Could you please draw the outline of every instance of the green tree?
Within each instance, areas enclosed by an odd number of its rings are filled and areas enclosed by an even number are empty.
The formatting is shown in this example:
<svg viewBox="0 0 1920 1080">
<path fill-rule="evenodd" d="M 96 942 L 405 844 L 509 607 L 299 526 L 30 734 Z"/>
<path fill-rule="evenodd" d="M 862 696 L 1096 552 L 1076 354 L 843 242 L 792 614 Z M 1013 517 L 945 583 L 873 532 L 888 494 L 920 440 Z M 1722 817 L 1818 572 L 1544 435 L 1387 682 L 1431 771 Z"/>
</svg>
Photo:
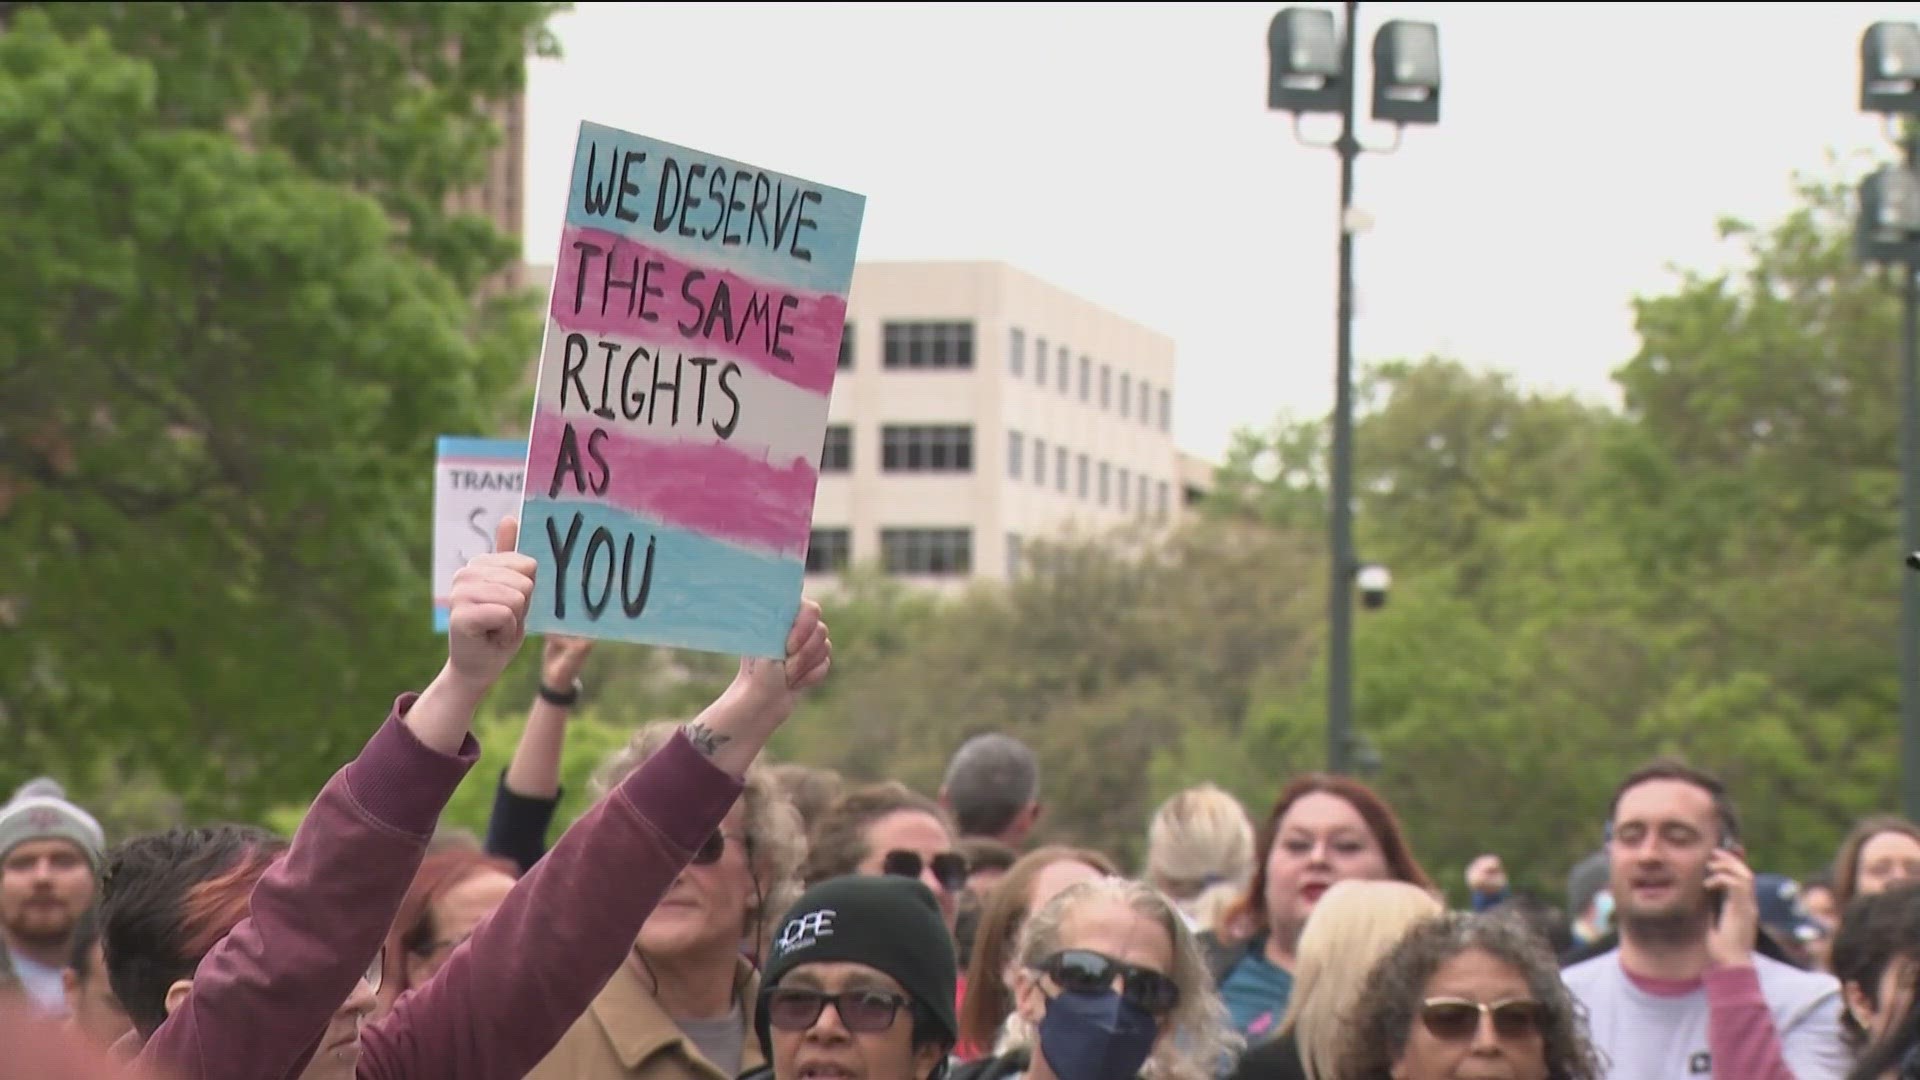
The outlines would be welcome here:
<svg viewBox="0 0 1920 1080">
<path fill-rule="evenodd" d="M 294 791 L 311 791 L 362 742 L 399 690 L 424 684 L 442 647 L 425 624 L 431 448 L 439 432 L 487 430 L 538 339 L 528 299 L 481 288 L 515 250 L 485 222 L 443 210 L 446 195 L 476 180 L 493 132 L 484 104 L 520 88 L 528 49 L 545 50 L 546 4 L 298 5 L 10 4 L 0 42 L 0 204 L 7 207 L 8 258 L 0 261 L 0 724 L 10 747 L 0 781 L 31 770 L 68 773 L 82 797 L 87 776 L 153 774 L 179 796 L 189 814 L 251 815 Z"/>
</svg>

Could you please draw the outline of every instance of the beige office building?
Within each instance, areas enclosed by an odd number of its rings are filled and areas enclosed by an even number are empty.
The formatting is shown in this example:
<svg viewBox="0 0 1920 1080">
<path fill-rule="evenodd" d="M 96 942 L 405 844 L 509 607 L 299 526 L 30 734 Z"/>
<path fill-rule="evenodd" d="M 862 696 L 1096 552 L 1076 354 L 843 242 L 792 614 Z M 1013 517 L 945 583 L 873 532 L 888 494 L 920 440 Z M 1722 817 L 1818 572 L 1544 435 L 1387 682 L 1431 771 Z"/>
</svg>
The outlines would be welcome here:
<svg viewBox="0 0 1920 1080">
<path fill-rule="evenodd" d="M 938 586 L 1009 577 L 1032 541 L 1066 531 L 1099 532 L 1131 523 L 1172 523 L 1185 505 L 1181 459 L 1170 432 L 1176 353 L 1172 340 L 1005 264 L 987 262 L 904 262 L 857 264 L 821 466 L 808 566 L 811 587 L 823 586 L 850 563 L 879 563 L 888 573 Z"/>
</svg>

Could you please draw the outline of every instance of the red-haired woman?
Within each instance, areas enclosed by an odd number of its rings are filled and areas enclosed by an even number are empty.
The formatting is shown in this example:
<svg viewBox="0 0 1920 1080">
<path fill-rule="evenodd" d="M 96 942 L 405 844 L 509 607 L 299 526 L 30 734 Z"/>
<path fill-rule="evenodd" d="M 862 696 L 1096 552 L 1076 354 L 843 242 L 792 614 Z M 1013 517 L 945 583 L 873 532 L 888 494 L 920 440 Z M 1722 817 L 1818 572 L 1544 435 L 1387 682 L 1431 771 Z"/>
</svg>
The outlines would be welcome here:
<svg viewBox="0 0 1920 1080">
<path fill-rule="evenodd" d="M 1394 811 L 1366 785 L 1345 776 L 1310 774 L 1294 780 L 1282 792 L 1255 839 L 1256 869 L 1246 895 L 1203 940 L 1209 951 L 1209 963 L 1229 1011 L 1232 1026 L 1252 1044 L 1262 1040 L 1285 1013 L 1292 987 L 1294 952 L 1298 937 L 1316 903 L 1334 883 L 1344 880 L 1398 880 L 1432 891 L 1433 884 L 1415 859 Z"/>
</svg>

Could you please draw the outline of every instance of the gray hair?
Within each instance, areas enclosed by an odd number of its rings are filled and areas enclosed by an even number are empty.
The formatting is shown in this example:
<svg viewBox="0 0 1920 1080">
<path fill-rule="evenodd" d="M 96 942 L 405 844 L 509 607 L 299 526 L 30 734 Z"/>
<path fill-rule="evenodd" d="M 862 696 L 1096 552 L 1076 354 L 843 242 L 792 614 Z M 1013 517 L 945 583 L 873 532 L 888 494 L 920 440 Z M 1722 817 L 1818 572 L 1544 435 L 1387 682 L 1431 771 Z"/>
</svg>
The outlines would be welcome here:
<svg viewBox="0 0 1920 1080">
<path fill-rule="evenodd" d="M 1588 1035 L 1585 1015 L 1562 981 L 1559 966 L 1537 934 L 1518 916 L 1497 912 L 1474 915 L 1450 913 L 1417 924 L 1373 969 L 1348 1019 L 1345 1045 L 1337 1075 L 1342 1080 L 1390 1080 L 1394 1064 L 1404 1051 L 1423 998 L 1434 975 L 1447 960 L 1470 951 L 1481 951 L 1510 966 L 1526 980 L 1532 998 L 1545 1007 L 1543 1048 L 1548 1080 L 1602 1080 L 1607 1072 Z"/>
<path fill-rule="evenodd" d="M 942 786 L 962 836 L 995 836 L 1005 831 L 1017 815 L 1039 796 L 1039 764 L 1035 753 L 1021 741 L 999 732 L 977 735 L 962 745 L 951 760 Z"/>
<path fill-rule="evenodd" d="M 1012 968 L 1020 978 L 1034 978 L 1032 968 L 1062 948 L 1061 932 L 1067 916 L 1082 905 L 1103 900 L 1116 902 L 1165 928 L 1172 942 L 1172 970 L 1166 973 L 1180 989 L 1179 1002 L 1163 1022 L 1161 1041 L 1139 1074 L 1142 1080 L 1213 1080 L 1221 1062 L 1238 1056 L 1245 1042 L 1233 1029 L 1197 941 L 1184 920 L 1164 894 L 1142 882 L 1111 876 L 1068 886 L 1031 915 L 1022 929 Z M 1039 1035 L 1015 1008 L 994 1051 L 996 1057 L 1018 1051 L 1037 1052 Z"/>
<path fill-rule="evenodd" d="M 807 842 L 799 814 L 769 767 L 755 762 L 746 773 L 741 799 L 750 867 L 759 896 L 748 912 L 760 939 L 771 933 L 775 922 L 802 895 L 799 870 L 807 855 Z M 603 798 L 663 747 L 682 726 L 679 722 L 659 721 L 642 726 L 626 744 L 608 756 L 592 778 L 591 788 L 596 799 Z M 766 941 L 755 941 L 764 955 Z"/>
</svg>

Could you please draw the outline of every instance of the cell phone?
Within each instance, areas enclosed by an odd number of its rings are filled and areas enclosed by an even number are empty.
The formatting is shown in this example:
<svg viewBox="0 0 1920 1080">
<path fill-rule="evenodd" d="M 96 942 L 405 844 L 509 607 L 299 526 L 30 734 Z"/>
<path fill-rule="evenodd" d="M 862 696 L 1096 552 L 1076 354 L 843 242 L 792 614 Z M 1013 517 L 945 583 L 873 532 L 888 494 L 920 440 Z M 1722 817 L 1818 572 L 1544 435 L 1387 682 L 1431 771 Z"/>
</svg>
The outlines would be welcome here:
<svg viewBox="0 0 1920 1080">
<path fill-rule="evenodd" d="M 1712 924 L 1716 929 L 1719 925 L 1727 897 L 1724 889 L 1709 889 L 1709 901 Z M 1731 852 L 1736 850 L 1734 843 L 1728 838 L 1723 837 L 1716 846 L 1717 850 L 1727 851 Z"/>
</svg>

